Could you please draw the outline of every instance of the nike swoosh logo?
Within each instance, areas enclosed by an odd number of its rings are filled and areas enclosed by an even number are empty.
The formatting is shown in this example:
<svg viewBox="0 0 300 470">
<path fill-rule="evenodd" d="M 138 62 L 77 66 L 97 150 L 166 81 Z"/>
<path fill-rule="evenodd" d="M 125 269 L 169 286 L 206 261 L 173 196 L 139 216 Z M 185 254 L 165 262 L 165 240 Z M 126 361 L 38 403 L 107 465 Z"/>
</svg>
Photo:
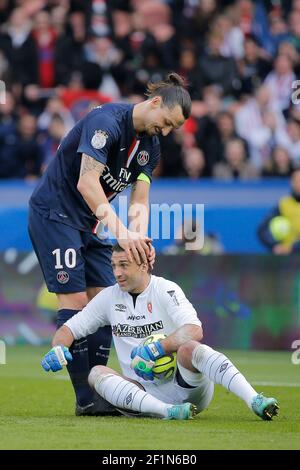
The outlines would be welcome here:
<svg viewBox="0 0 300 470">
<path fill-rule="evenodd" d="M 99 348 L 101 350 L 108 350 L 109 352 L 110 348 L 107 348 L 102 345 L 100 345 Z"/>
<path fill-rule="evenodd" d="M 120 151 L 123 151 L 127 148 L 121 148 Z"/>
</svg>

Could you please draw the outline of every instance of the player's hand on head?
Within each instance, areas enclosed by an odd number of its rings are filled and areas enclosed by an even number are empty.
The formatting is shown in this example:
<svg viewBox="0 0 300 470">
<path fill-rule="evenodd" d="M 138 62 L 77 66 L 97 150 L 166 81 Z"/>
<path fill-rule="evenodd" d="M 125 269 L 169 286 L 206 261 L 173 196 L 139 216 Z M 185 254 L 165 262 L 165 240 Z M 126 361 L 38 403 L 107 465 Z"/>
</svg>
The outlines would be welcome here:
<svg viewBox="0 0 300 470">
<path fill-rule="evenodd" d="M 69 350 L 66 346 L 59 345 L 54 347 L 42 358 L 41 364 L 44 370 L 48 372 L 51 371 L 55 372 L 62 369 L 64 365 L 73 360 L 72 356 Z"/>
<path fill-rule="evenodd" d="M 150 253 L 150 249 L 149 244 L 152 240 L 148 237 L 139 233 L 130 231 L 128 230 L 125 236 L 118 239 L 119 245 L 125 250 L 128 260 L 132 263 L 134 257 L 137 264 L 141 264 L 141 260 L 144 263 L 148 263 L 148 258 Z"/>
</svg>

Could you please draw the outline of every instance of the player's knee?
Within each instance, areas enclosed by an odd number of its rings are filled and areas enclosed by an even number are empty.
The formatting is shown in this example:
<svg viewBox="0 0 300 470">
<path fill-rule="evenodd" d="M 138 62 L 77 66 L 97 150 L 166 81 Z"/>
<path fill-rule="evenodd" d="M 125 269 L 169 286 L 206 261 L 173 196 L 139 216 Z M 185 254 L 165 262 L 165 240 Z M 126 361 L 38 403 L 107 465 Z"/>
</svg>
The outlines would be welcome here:
<svg viewBox="0 0 300 470">
<path fill-rule="evenodd" d="M 99 380 L 103 378 L 110 373 L 109 369 L 107 367 L 99 365 L 95 366 L 91 369 L 91 370 L 88 377 L 88 382 L 91 387 L 94 388 L 95 383 Z"/>
<path fill-rule="evenodd" d="M 202 360 L 205 353 L 212 350 L 209 346 L 206 345 L 201 343 L 197 343 L 192 353 L 192 362 L 196 364 L 197 364 Z"/>
<path fill-rule="evenodd" d="M 195 341 L 191 340 L 182 344 L 177 351 L 177 360 L 185 367 L 189 368 L 189 366 L 191 362 L 193 352 L 195 348 L 199 343 Z"/>
<path fill-rule="evenodd" d="M 81 310 L 86 306 L 88 302 L 88 298 L 86 292 L 77 292 L 79 293 L 62 294 L 58 294 L 59 303 L 60 305 L 60 309 L 68 309 Z"/>
</svg>

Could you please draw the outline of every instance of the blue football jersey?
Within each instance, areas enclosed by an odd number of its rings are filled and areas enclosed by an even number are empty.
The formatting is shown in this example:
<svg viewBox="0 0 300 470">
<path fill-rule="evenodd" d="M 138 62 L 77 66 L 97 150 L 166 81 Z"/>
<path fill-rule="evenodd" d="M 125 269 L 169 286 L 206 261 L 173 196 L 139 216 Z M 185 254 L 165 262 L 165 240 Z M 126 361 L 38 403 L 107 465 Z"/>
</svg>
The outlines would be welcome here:
<svg viewBox="0 0 300 470">
<path fill-rule="evenodd" d="M 49 218 L 66 224 L 81 230 L 90 231 L 97 221 L 95 216 L 84 200 L 77 188 L 80 170 L 82 152 L 105 165 L 105 169 L 100 178 L 100 182 L 109 201 L 111 201 L 115 196 L 137 180 L 138 176 L 143 173 L 151 179 L 152 172 L 158 162 L 160 154 L 159 139 L 155 136 L 137 136 L 133 124 L 133 105 L 127 104 L 114 104 L 110 103 L 95 108 L 76 124 L 61 142 L 56 155 L 35 189 L 30 200 L 31 206 L 39 212 Z"/>
</svg>

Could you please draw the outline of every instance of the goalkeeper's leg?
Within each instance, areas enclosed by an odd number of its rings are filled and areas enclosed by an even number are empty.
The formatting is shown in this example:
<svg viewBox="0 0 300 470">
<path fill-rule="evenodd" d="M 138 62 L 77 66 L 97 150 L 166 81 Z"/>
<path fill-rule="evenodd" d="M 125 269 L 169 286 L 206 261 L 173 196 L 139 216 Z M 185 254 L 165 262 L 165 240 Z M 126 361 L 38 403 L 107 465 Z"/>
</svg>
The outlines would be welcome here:
<svg viewBox="0 0 300 470">
<path fill-rule="evenodd" d="M 89 377 L 89 384 L 96 390 L 99 395 L 113 405 L 118 409 L 131 411 L 154 417 L 169 419 L 188 419 L 192 417 L 194 413 L 194 406 L 189 403 L 174 405 L 162 402 L 154 397 L 150 394 L 144 391 L 143 387 L 138 383 L 125 378 L 120 375 L 115 371 L 105 366 L 95 366 L 91 371 Z"/>
<path fill-rule="evenodd" d="M 188 341 L 179 348 L 177 352 L 177 360 L 182 367 L 193 373 L 200 372 L 205 375 L 213 382 L 221 385 L 243 400 L 244 400 L 248 407 L 263 419 L 270 419 L 277 414 L 278 404 L 274 398 L 266 398 L 259 394 L 254 389 L 239 370 L 234 365 L 224 354 L 217 351 L 206 345 L 193 341 Z"/>
</svg>

